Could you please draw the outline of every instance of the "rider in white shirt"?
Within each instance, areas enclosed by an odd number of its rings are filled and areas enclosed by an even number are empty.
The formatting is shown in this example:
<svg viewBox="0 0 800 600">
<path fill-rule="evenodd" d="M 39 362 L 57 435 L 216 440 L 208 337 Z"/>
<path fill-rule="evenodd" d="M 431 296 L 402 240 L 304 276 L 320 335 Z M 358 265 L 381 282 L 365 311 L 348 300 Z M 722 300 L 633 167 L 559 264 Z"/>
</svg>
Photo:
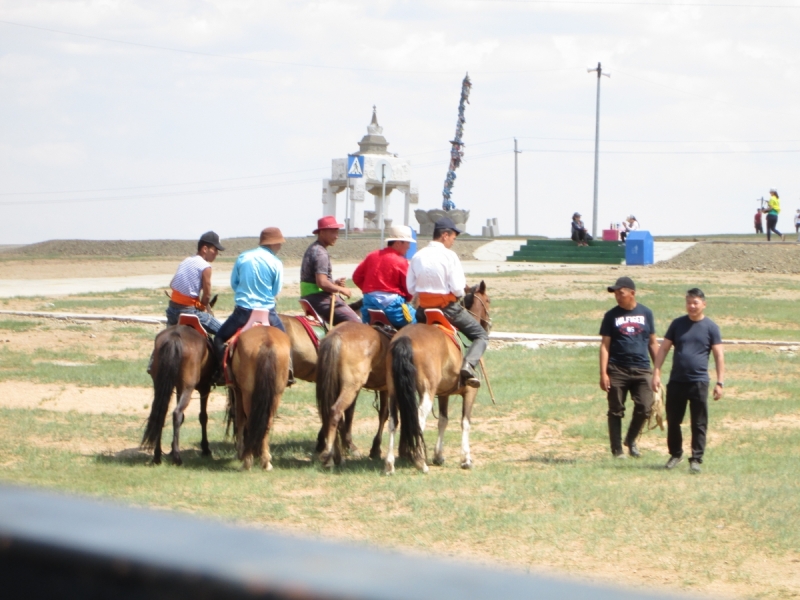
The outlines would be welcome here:
<svg viewBox="0 0 800 600">
<path fill-rule="evenodd" d="M 450 249 L 461 232 L 449 217 L 441 217 L 434 225 L 433 241 L 426 247 L 416 252 L 410 262 L 407 277 L 407 287 L 410 294 L 418 296 L 417 322 L 426 323 L 424 311 L 428 308 L 440 308 L 448 321 L 464 334 L 472 343 L 464 358 L 461 369 L 461 376 L 464 383 L 471 385 L 478 384 L 475 368 L 488 345 L 488 334 L 461 304 L 460 300 L 465 294 L 466 281 L 463 269 L 457 254 Z"/>
</svg>

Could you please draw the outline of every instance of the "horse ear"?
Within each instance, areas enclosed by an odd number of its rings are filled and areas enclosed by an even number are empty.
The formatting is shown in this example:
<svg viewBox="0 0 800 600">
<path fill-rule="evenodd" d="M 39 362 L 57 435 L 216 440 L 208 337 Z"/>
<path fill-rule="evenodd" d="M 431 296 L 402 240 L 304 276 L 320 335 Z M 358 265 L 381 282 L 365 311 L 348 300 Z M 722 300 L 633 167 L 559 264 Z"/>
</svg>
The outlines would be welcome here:
<svg viewBox="0 0 800 600">
<path fill-rule="evenodd" d="M 483 280 L 481 280 L 478 291 L 479 293 L 484 294 L 486 293 L 486 288 L 485 281 Z"/>
</svg>

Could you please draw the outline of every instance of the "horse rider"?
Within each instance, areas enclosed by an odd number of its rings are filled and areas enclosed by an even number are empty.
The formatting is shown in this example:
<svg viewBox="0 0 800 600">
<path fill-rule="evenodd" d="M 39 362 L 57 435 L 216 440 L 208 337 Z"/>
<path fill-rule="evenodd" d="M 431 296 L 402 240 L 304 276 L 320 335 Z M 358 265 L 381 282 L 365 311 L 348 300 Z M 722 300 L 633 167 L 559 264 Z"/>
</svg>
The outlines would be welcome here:
<svg viewBox="0 0 800 600">
<path fill-rule="evenodd" d="M 410 226 L 395 226 L 390 229 L 386 247 L 369 253 L 353 272 L 353 281 L 361 289 L 363 296 L 361 313 L 363 323 L 369 323 L 369 309 L 382 310 L 387 317 L 390 323 L 397 329 L 416 321 L 413 309 L 408 303 L 412 297 L 407 288 L 408 261 L 405 257 L 414 240 Z"/>
<path fill-rule="evenodd" d="M 331 299 L 335 297 L 333 321 L 335 325 L 345 321 L 361 322 L 360 318 L 339 296 L 351 297 L 351 291 L 345 285 L 345 278 L 341 278 L 334 281 L 332 277 L 332 265 L 327 248 L 335 244 L 339 236 L 339 230 L 345 226 L 336 222 L 335 216 L 325 216 L 318 220 L 317 228 L 312 232 L 317 236 L 317 240 L 310 245 L 305 252 L 302 260 L 300 274 L 300 290 L 301 298 L 307 301 L 322 318 L 326 318 L 331 309 Z"/>
<path fill-rule="evenodd" d="M 221 364 L 224 351 L 224 344 L 241 328 L 247 323 L 254 309 L 269 310 L 269 324 L 285 332 L 285 328 L 276 311 L 276 298 L 282 289 L 283 279 L 283 263 L 277 256 L 285 240 L 279 228 L 269 227 L 261 231 L 258 247 L 241 253 L 235 262 L 231 275 L 231 286 L 234 291 L 235 309 L 219 329 L 214 341 L 215 352 Z M 290 362 L 289 386 L 294 383 L 292 366 Z"/>
<path fill-rule="evenodd" d="M 472 343 L 463 359 L 460 375 L 464 384 L 471 385 L 479 385 L 475 369 L 488 345 L 488 334 L 476 319 L 472 317 L 459 301 L 465 295 L 466 281 L 463 268 L 457 255 L 451 248 L 461 232 L 449 217 L 442 217 L 435 222 L 432 242 L 424 248 L 416 252 L 410 263 L 407 276 L 407 288 L 410 294 L 419 296 L 419 306 L 416 316 L 418 322 L 425 323 L 425 308 L 440 308 L 448 321 L 464 334 Z"/>
<path fill-rule="evenodd" d="M 170 300 L 166 311 L 167 325 L 177 325 L 180 314 L 193 314 L 197 316 L 202 326 L 211 333 L 216 334 L 220 328 L 221 324 L 208 310 L 211 297 L 211 281 L 212 269 L 211 264 L 217 256 L 219 251 L 224 251 L 224 247 L 220 243 L 219 235 L 213 231 L 208 231 L 201 236 L 197 244 L 197 253 L 181 262 L 170 284 L 171 290 Z"/>
</svg>

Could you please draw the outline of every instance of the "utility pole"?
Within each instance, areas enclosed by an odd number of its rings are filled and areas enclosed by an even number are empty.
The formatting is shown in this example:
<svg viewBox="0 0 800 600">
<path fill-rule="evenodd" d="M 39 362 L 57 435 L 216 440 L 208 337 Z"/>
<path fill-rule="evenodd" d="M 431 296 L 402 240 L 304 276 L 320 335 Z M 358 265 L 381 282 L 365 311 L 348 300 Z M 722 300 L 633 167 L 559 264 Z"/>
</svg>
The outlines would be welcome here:
<svg viewBox="0 0 800 600">
<path fill-rule="evenodd" d="M 518 154 L 522 152 L 518 150 L 517 144 L 517 140 L 518 139 L 514 138 L 514 149 L 515 159 L 514 163 L 515 187 L 515 200 L 514 204 L 515 208 L 515 236 L 519 236 L 519 220 L 518 197 Z"/>
<path fill-rule="evenodd" d="M 610 74 L 602 72 L 601 64 L 599 61 L 596 69 L 587 69 L 587 72 L 597 72 L 597 88 L 596 111 L 596 124 L 595 147 L 594 182 L 593 213 L 592 234 L 593 238 L 597 238 L 598 208 L 598 183 L 599 151 L 599 127 L 600 105 L 600 79 L 602 75 L 610 78 Z"/>
</svg>

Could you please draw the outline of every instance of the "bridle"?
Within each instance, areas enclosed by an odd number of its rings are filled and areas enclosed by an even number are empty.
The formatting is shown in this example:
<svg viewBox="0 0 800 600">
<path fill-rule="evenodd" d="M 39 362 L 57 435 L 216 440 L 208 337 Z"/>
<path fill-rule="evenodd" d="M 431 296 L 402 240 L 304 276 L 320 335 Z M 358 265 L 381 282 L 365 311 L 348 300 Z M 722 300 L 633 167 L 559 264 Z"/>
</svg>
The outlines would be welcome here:
<svg viewBox="0 0 800 600">
<path fill-rule="evenodd" d="M 466 311 L 474 317 L 487 332 L 491 330 L 492 322 L 489 311 L 488 306 L 479 295 L 478 296 L 473 290 L 469 295 L 471 294 L 474 300 L 478 300 L 483 308 L 486 317 L 480 317 L 474 312 L 467 307 L 466 300 L 466 294 L 462 301 Z"/>
</svg>

